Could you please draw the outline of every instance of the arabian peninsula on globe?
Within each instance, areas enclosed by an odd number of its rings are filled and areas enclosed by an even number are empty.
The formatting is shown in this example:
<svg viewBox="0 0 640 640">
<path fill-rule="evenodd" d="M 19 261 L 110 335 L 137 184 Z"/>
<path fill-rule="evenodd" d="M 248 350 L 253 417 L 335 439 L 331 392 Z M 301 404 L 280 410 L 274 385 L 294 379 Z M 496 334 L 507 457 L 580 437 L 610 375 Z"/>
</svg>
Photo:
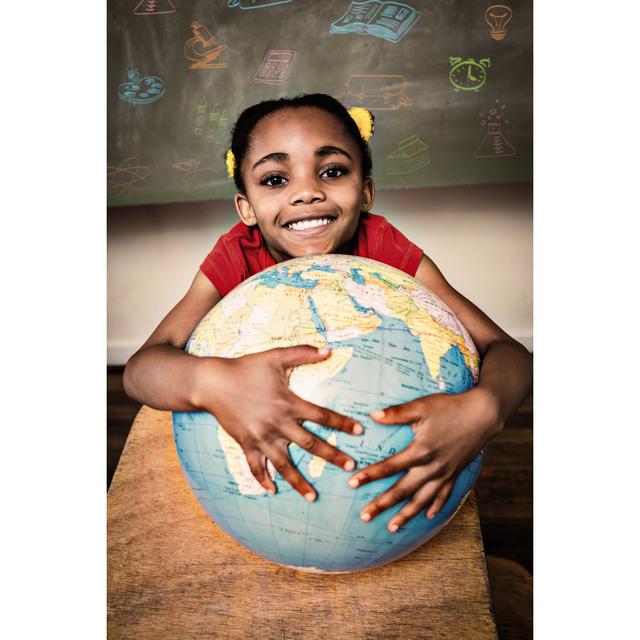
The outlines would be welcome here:
<svg viewBox="0 0 640 640">
<path fill-rule="evenodd" d="M 366 430 L 358 437 L 306 421 L 304 426 L 355 459 L 359 469 L 387 457 L 406 447 L 414 437 L 408 425 L 382 426 L 369 419 L 369 412 L 434 393 L 461 393 L 473 387 L 478 377 L 478 354 L 470 336 L 443 302 L 415 279 L 394 268 L 369 259 L 344 255 L 317 255 L 282 262 L 249 278 L 224 297 L 198 324 L 185 349 L 196 356 L 236 357 L 273 348 L 308 344 L 333 350 L 325 362 L 297 367 L 290 376 L 290 388 L 302 398 L 356 419 Z M 482 453 L 460 474 L 446 504 L 431 521 L 419 514 L 394 533 L 387 531 L 387 523 L 406 501 L 389 509 L 368 523 L 360 521 L 359 512 L 368 502 L 394 484 L 401 473 L 351 490 L 346 481 L 351 475 L 291 443 L 289 450 L 293 463 L 316 489 L 319 498 L 309 504 L 270 466 L 279 491 L 270 496 L 253 477 L 239 444 L 222 429 L 212 414 L 203 412 L 173 413 L 175 446 L 189 484 L 209 516 L 237 541 L 267 560 L 301 570 L 325 572 L 348 572 L 374 568 L 404 556 L 433 536 L 451 519 L 471 489 L 480 471 Z"/>
</svg>

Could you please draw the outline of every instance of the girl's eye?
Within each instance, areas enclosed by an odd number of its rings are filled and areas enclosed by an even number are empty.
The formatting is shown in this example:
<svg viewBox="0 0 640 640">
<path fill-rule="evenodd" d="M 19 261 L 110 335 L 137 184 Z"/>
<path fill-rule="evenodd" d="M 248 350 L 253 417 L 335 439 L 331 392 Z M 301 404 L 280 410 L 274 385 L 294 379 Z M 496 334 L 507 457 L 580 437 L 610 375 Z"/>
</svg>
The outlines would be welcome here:
<svg viewBox="0 0 640 640">
<path fill-rule="evenodd" d="M 338 166 L 330 166 L 323 171 L 322 176 L 329 178 L 337 178 L 345 175 L 349 172 L 346 168 Z"/>
<path fill-rule="evenodd" d="M 283 185 L 285 180 L 282 176 L 278 175 L 268 175 L 260 180 L 260 184 L 264 186 L 273 187 L 277 187 Z"/>
</svg>

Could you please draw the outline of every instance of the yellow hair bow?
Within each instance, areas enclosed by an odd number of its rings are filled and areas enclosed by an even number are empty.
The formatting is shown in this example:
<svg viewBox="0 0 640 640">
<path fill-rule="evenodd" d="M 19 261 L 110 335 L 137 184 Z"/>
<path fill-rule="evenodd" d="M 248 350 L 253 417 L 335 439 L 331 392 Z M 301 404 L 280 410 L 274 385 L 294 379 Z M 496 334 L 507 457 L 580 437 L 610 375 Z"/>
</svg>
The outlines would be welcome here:
<svg viewBox="0 0 640 640">
<path fill-rule="evenodd" d="M 229 148 L 226 154 L 226 163 L 227 171 L 229 178 L 233 178 L 235 173 L 236 165 L 236 160 L 233 151 Z"/>
<path fill-rule="evenodd" d="M 374 129 L 373 116 L 368 110 L 361 107 L 353 107 L 347 110 L 349 114 L 355 122 L 364 141 L 368 143 L 372 136 Z"/>
</svg>

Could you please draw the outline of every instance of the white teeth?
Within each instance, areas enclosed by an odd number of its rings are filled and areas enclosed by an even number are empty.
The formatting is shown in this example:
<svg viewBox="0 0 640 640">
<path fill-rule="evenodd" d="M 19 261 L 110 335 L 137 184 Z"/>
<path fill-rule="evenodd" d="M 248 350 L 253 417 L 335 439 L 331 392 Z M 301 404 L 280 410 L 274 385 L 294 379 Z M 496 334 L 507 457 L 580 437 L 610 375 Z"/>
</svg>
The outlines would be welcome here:
<svg viewBox="0 0 640 640">
<path fill-rule="evenodd" d="M 287 224 L 287 228 L 295 230 L 303 230 L 309 228 L 325 225 L 329 224 L 332 220 L 328 218 L 321 219 L 316 219 L 300 221 Z"/>
</svg>

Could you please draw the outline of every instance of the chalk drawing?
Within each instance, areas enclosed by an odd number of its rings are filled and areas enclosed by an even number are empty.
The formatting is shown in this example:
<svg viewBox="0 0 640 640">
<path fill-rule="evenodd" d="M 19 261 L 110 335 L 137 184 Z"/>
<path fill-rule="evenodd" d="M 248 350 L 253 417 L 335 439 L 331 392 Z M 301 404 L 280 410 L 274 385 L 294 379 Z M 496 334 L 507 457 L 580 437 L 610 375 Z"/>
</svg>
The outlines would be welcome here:
<svg viewBox="0 0 640 640">
<path fill-rule="evenodd" d="M 293 50 L 276 50 L 270 49 L 267 52 L 260 67 L 253 77 L 253 82 L 258 83 L 276 85 L 280 85 L 284 84 L 291 74 L 294 65 L 296 52 Z"/>
<path fill-rule="evenodd" d="M 484 15 L 485 20 L 489 26 L 492 39 L 499 41 L 503 40 L 506 36 L 506 25 L 511 21 L 513 12 L 509 6 L 502 4 L 493 4 L 486 9 Z"/>
<path fill-rule="evenodd" d="M 133 12 L 136 15 L 148 16 L 149 15 L 157 15 L 174 13 L 176 10 L 174 4 L 169 0 L 142 0 L 136 7 Z"/>
<path fill-rule="evenodd" d="M 400 141 L 397 148 L 385 158 L 385 175 L 406 175 L 414 172 L 430 163 L 428 145 L 417 136 L 419 135 L 415 134 Z"/>
<path fill-rule="evenodd" d="M 138 70 L 134 68 L 130 68 L 127 72 L 128 82 L 119 85 L 118 90 L 118 97 L 122 100 L 134 105 L 139 104 L 149 104 L 158 100 L 165 94 L 166 88 L 165 81 L 156 76 L 150 76 L 142 77 Z"/>
<path fill-rule="evenodd" d="M 107 191 L 109 196 L 116 198 L 129 191 L 135 189 L 141 189 L 145 187 L 145 183 L 152 172 L 150 167 L 140 165 L 139 159 L 133 155 L 123 160 L 118 166 L 107 166 Z"/>
<path fill-rule="evenodd" d="M 381 2 L 377 0 L 370 0 L 362 2 L 352 2 L 345 14 L 330 25 L 330 32 L 335 34 L 344 33 L 356 33 L 360 35 L 368 35 L 381 38 L 394 43 L 402 39 L 421 16 L 422 14 L 410 5 L 397 2 Z"/>
<path fill-rule="evenodd" d="M 459 57 L 450 57 L 449 60 L 452 67 L 449 74 L 449 79 L 451 83 L 456 91 L 478 91 L 485 83 L 487 78 L 486 69 L 490 67 L 490 58 L 484 58 L 478 61 L 473 58 L 463 59 Z"/>
<path fill-rule="evenodd" d="M 336 98 L 348 107 L 360 106 L 369 110 L 396 110 L 402 107 L 407 107 L 412 104 L 412 100 L 406 96 L 407 79 L 404 75 L 352 74 L 345 84 L 345 90 Z"/>
<path fill-rule="evenodd" d="M 276 5 L 292 2 L 292 0 L 228 0 L 227 6 L 230 8 L 234 8 L 238 7 L 244 10 L 265 8 Z"/>
<path fill-rule="evenodd" d="M 188 69 L 200 69 L 227 68 L 230 64 L 215 62 L 222 52 L 227 48 L 227 44 L 216 45 L 216 40 L 205 25 L 192 21 L 191 26 L 193 35 L 185 42 L 184 49 L 184 54 L 187 59 L 192 61 Z"/>
<path fill-rule="evenodd" d="M 479 112 L 480 121 L 480 125 L 487 128 L 486 133 L 474 155 L 477 158 L 495 158 L 512 156 L 516 154 L 516 150 L 513 146 L 507 139 L 502 130 L 503 125 L 507 125 L 510 123 L 506 118 L 506 105 L 500 104 L 500 100 L 496 100 L 496 106 L 490 109 L 486 112 Z"/>
</svg>

